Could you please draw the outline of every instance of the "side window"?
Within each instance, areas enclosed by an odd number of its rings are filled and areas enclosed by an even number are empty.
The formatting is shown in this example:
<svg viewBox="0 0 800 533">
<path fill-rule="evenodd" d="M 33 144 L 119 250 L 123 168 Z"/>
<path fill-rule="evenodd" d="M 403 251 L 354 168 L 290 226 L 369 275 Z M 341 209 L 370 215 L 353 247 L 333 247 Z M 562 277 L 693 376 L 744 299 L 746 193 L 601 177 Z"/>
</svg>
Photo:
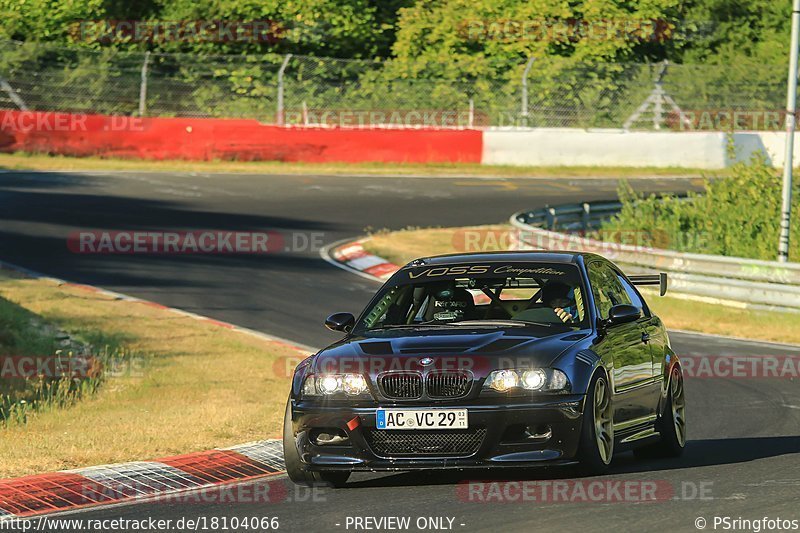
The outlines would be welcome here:
<svg viewBox="0 0 800 533">
<path fill-rule="evenodd" d="M 611 268 L 604 264 L 599 262 L 594 262 L 589 265 L 588 272 L 593 294 L 597 308 L 598 316 L 602 319 L 608 318 L 610 308 L 619 304 L 631 304 L 631 300 L 625 290 L 616 274 Z"/>
<path fill-rule="evenodd" d="M 636 290 L 624 277 L 617 273 L 617 277 L 624 289 L 632 305 L 636 306 L 642 309 L 643 316 L 649 317 L 650 315 L 648 307 Z"/>
</svg>

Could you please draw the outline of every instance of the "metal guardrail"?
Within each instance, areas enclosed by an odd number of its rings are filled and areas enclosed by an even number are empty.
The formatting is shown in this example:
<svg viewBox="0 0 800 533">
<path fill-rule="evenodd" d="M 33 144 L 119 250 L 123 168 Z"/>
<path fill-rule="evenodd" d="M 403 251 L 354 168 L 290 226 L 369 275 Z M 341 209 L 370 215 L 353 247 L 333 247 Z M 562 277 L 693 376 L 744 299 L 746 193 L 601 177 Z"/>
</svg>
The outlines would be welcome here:
<svg viewBox="0 0 800 533">
<path fill-rule="evenodd" d="M 620 210 L 623 205 L 619 202 L 585 202 L 577 205 L 548 206 L 544 208 L 520 213 L 521 221 L 528 224 L 553 230 L 560 228 L 572 231 L 577 229 L 586 231 L 598 228 L 602 222 L 610 218 Z"/>
<path fill-rule="evenodd" d="M 594 240 L 585 236 L 585 231 L 597 228 L 602 221 L 614 215 L 622 205 L 616 202 L 600 202 L 559 206 L 520 212 L 511 215 L 511 224 L 519 230 L 518 247 L 531 249 L 570 250 L 594 252 L 607 257 L 631 274 L 649 274 L 666 271 L 670 278 L 670 291 L 693 296 L 701 299 L 732 306 L 795 312 L 800 312 L 800 263 L 783 263 L 743 258 L 688 253 Z"/>
</svg>

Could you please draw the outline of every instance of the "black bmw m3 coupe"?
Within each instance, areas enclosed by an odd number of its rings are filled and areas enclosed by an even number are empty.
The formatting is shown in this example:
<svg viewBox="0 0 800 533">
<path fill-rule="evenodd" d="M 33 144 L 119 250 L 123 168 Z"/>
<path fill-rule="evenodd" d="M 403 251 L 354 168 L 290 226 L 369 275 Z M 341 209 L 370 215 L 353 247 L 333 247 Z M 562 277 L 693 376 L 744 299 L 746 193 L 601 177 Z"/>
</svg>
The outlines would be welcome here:
<svg viewBox="0 0 800 533">
<path fill-rule="evenodd" d="M 381 288 L 358 318 L 349 313 L 335 313 L 326 320 L 326 327 L 345 334 L 343 338 L 297 365 L 286 409 L 283 440 L 287 472 L 294 483 L 343 485 L 351 472 L 510 467 L 578 463 L 589 473 L 600 473 L 607 469 L 615 452 L 632 448 L 637 455 L 677 456 L 683 451 L 686 437 L 684 388 L 680 362 L 672 351 L 663 322 L 652 313 L 637 286 L 658 285 L 662 296 L 666 290 L 666 275 L 625 276 L 610 260 L 588 253 L 500 252 L 441 256 L 415 260 L 398 271 Z"/>
</svg>

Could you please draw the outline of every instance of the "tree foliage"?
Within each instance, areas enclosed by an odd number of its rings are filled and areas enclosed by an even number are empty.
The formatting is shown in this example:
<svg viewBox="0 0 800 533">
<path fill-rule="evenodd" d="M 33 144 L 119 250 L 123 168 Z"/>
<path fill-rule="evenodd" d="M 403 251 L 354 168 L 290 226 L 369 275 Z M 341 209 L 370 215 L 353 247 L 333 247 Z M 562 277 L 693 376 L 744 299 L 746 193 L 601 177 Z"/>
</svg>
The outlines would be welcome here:
<svg viewBox="0 0 800 533">
<path fill-rule="evenodd" d="M 394 39 L 394 23 L 398 10 L 411 0 L 149 0 L 133 2 L 121 0 L 0 0 L 0 10 L 5 16 L 0 22 L 0 36 L 21 41 L 54 41 L 77 47 L 102 47 L 148 49 L 155 51 L 213 54 L 276 52 L 341 57 L 370 57 L 387 54 Z M 243 40 L 159 39 L 155 40 L 115 39 L 103 41 L 79 35 L 77 29 L 94 21 L 139 21 L 155 23 L 206 21 L 248 22 L 265 20 L 275 22 L 274 39 L 264 42 Z"/>
<path fill-rule="evenodd" d="M 575 63 L 641 61 L 655 57 L 653 44 L 668 39 L 669 28 L 653 28 L 652 24 L 674 20 L 680 0 L 644 0 L 636 3 L 610 0 L 527 0 L 502 0 L 478 2 L 467 0 L 437 0 L 428 2 L 417 2 L 414 6 L 401 10 L 397 38 L 393 51 L 393 67 L 399 75 L 410 77 L 430 77 L 441 76 L 456 79 L 475 79 L 520 70 L 528 57 L 536 57 L 539 64 L 568 57 Z"/>
<path fill-rule="evenodd" d="M 155 50 L 221 53 L 291 52 L 297 54 L 360 58 L 393 57 L 392 68 L 405 76 L 467 79 L 501 73 L 532 55 L 540 59 L 569 58 L 574 62 L 657 61 L 662 59 L 691 63 L 785 63 L 790 19 L 791 0 L 178 0 L 0 0 L 0 36 L 20 40 L 54 41 L 77 46 L 148 47 Z M 236 21 L 273 20 L 284 29 L 280 39 L 267 43 L 183 42 L 140 43 L 115 41 L 108 43 L 76 42 L 72 28 L 83 21 L 134 20 L 165 21 L 220 20 Z M 609 24 L 626 24 L 617 39 L 602 37 Z M 564 27 L 583 28 L 564 39 Z M 647 21 L 658 25 L 648 34 Z M 638 38 L 634 35 L 637 24 L 643 29 Z M 593 25 L 590 36 L 586 24 Z"/>
</svg>

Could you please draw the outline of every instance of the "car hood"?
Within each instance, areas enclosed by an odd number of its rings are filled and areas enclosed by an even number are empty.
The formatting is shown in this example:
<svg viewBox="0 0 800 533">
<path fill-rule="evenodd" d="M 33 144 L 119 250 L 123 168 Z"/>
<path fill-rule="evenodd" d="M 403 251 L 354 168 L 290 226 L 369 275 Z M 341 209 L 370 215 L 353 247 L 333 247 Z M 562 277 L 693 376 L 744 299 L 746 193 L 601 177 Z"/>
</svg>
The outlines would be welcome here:
<svg viewBox="0 0 800 533">
<path fill-rule="evenodd" d="M 545 336 L 533 336 L 523 328 L 491 329 L 462 329 L 456 330 L 386 330 L 367 336 L 349 336 L 316 354 L 312 363 L 312 371 L 324 373 L 340 373 L 355 372 L 373 375 L 392 370 L 420 370 L 468 368 L 478 377 L 496 369 L 507 368 L 548 367 L 568 348 L 590 335 L 591 331 L 587 330 L 566 332 Z"/>
</svg>

